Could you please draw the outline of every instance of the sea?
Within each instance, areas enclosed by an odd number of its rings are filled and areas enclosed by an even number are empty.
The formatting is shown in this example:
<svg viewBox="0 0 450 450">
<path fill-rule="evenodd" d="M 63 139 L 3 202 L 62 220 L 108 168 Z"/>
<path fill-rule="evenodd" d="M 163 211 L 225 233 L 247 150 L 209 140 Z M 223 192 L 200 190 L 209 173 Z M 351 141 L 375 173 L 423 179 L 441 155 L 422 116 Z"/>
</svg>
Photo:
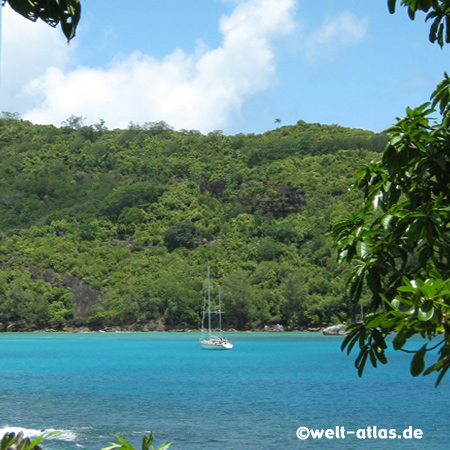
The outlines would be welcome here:
<svg viewBox="0 0 450 450">
<path fill-rule="evenodd" d="M 170 441 L 172 450 L 349 449 L 450 449 L 449 409 L 450 375 L 435 389 L 435 375 L 412 377 L 409 372 L 410 354 L 388 351 L 389 365 L 372 368 L 370 363 L 360 379 L 354 366 L 356 352 L 349 356 L 340 350 L 343 337 L 304 332 L 266 333 L 230 333 L 226 336 L 234 342 L 234 349 L 227 351 L 203 350 L 199 344 L 199 333 L 0 333 L 0 436 L 6 432 L 22 430 L 31 437 L 56 430 L 60 433 L 41 443 L 43 450 L 103 449 L 120 436 L 140 450 L 143 435 L 153 430 L 155 447 Z"/>
</svg>

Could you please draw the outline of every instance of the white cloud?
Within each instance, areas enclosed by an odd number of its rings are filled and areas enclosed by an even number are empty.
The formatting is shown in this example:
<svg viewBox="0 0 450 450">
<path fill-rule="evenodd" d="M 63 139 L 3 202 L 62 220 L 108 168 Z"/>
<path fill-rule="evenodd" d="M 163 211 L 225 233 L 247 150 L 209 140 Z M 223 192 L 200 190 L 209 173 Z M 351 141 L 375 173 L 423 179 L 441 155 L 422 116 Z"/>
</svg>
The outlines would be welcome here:
<svg viewBox="0 0 450 450">
<path fill-rule="evenodd" d="M 332 18 L 327 18 L 323 23 L 319 29 L 311 33 L 305 37 L 303 46 L 305 57 L 308 62 L 313 63 L 320 59 L 333 59 L 339 51 L 345 47 L 359 43 L 367 36 L 367 20 L 359 18 L 347 11 Z"/>
<path fill-rule="evenodd" d="M 274 40 L 291 32 L 294 27 L 292 15 L 296 0 L 249 0 L 238 2 L 233 12 L 220 20 L 220 30 L 223 35 L 222 45 L 215 49 L 206 49 L 200 45 L 192 55 L 178 49 L 161 60 L 138 52 L 112 61 L 108 68 L 94 68 L 80 67 L 74 70 L 67 69 L 63 57 L 53 63 L 48 62 L 46 71 L 30 81 L 23 92 L 34 101 L 35 107 L 25 112 L 24 117 L 34 122 L 59 124 L 72 114 L 85 117 L 89 123 L 94 123 L 100 118 L 104 119 L 108 127 L 126 127 L 130 121 L 139 123 L 163 120 L 176 128 L 197 129 L 205 132 L 226 126 L 234 115 L 238 114 L 243 103 L 248 97 L 266 89 L 276 80 L 276 58 L 273 46 Z"/>
</svg>

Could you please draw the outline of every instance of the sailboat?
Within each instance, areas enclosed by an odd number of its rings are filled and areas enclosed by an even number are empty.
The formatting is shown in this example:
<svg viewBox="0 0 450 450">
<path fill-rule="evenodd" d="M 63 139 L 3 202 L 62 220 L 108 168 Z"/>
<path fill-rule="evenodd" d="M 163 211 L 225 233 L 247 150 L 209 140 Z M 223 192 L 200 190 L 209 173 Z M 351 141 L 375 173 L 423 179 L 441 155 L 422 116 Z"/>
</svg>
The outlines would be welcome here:
<svg viewBox="0 0 450 450">
<path fill-rule="evenodd" d="M 207 274 L 207 282 L 204 299 L 202 319 L 202 329 L 200 341 L 202 348 L 210 350 L 228 350 L 233 347 L 233 343 L 227 340 L 227 338 L 222 336 L 221 306 L 220 285 L 219 288 L 219 309 L 216 311 L 211 311 L 211 295 L 210 272 L 210 268 L 208 265 Z M 218 314 L 219 320 L 219 335 L 213 335 L 211 329 L 211 314 Z M 208 318 L 208 333 L 205 337 L 206 330 L 205 329 L 205 321 L 206 315 Z"/>
</svg>

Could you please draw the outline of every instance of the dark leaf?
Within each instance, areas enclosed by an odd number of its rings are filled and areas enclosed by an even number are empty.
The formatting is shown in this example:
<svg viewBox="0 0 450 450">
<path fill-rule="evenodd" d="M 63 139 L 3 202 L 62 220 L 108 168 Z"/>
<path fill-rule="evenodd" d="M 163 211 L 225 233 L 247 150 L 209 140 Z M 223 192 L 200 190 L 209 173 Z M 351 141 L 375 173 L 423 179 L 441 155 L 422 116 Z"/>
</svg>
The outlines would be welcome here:
<svg viewBox="0 0 450 450">
<path fill-rule="evenodd" d="M 368 357 L 368 353 L 369 353 L 367 349 L 364 349 L 364 351 L 362 351 L 363 355 L 359 362 L 357 367 L 358 369 L 358 376 L 361 377 L 363 373 L 364 368 Z"/>
<path fill-rule="evenodd" d="M 402 348 L 406 342 L 407 337 L 405 333 L 403 332 L 399 332 L 396 336 L 393 341 L 393 348 L 396 350 L 398 350 Z"/>
<path fill-rule="evenodd" d="M 444 376 L 448 370 L 450 366 L 448 364 L 439 374 L 436 381 L 435 386 L 436 387 L 438 387 Z"/>
<path fill-rule="evenodd" d="M 388 0 L 388 4 L 389 12 L 392 14 L 396 13 L 395 12 L 396 2 L 396 0 Z"/>
<path fill-rule="evenodd" d="M 374 349 L 372 347 L 369 351 L 370 360 L 373 367 L 376 368 L 377 368 L 377 360 Z"/>
<path fill-rule="evenodd" d="M 424 370 L 425 366 L 424 357 L 425 357 L 427 344 L 426 344 L 418 351 L 417 351 L 413 358 L 411 362 L 410 369 L 411 374 L 415 377 L 419 375 Z"/>
</svg>

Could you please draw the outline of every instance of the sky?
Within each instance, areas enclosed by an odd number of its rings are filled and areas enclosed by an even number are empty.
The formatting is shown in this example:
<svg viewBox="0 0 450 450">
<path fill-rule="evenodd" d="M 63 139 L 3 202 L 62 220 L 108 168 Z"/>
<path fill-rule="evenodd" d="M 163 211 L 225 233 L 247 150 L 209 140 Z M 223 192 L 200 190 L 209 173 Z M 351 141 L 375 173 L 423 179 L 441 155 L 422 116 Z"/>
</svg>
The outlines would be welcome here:
<svg viewBox="0 0 450 450">
<path fill-rule="evenodd" d="M 68 44 L 61 30 L 52 28 L 40 21 L 33 23 L 13 12 L 8 5 L 2 8 L 0 60 L 0 111 L 19 113 L 21 117 L 34 123 L 59 125 L 72 115 L 82 117 L 86 126 L 104 121 L 109 129 L 126 128 L 131 124 L 164 121 L 177 130 L 198 130 L 204 133 L 220 130 L 229 135 L 265 132 L 278 126 L 274 119 L 281 119 L 281 125 L 292 125 L 301 120 L 311 123 L 332 124 L 380 132 L 395 123 L 396 117 L 404 115 L 407 106 L 418 106 L 428 101 L 431 93 L 446 71 L 450 70 L 450 50 L 428 42 L 429 25 L 421 13 L 413 22 L 401 6 L 395 15 L 388 14 L 387 0 L 308 0 L 135 0 L 131 2 L 120 0 L 82 0 L 82 14 L 76 37 Z"/>
</svg>

